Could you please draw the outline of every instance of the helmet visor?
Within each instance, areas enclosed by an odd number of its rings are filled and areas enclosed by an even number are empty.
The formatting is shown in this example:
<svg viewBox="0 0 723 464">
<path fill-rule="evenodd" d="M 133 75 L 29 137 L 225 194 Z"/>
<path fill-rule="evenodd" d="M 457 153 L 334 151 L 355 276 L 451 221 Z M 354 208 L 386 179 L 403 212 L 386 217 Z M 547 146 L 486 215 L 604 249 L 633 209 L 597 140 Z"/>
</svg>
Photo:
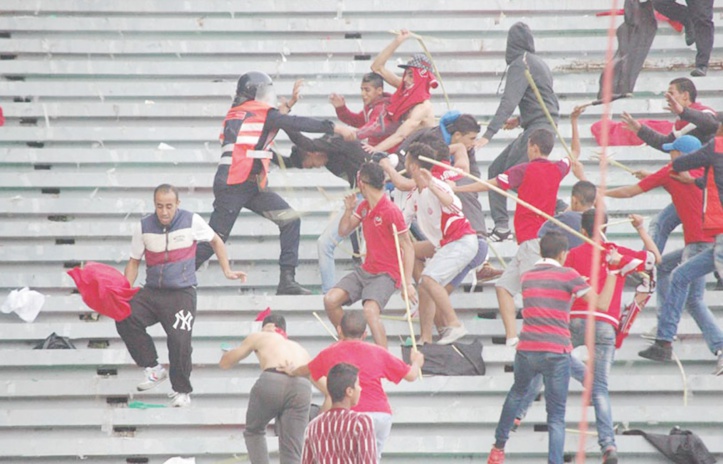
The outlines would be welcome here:
<svg viewBox="0 0 723 464">
<path fill-rule="evenodd" d="M 258 85 L 256 91 L 255 100 L 265 103 L 273 107 L 277 107 L 278 101 L 273 84 L 270 83 L 266 84 L 262 84 Z"/>
</svg>

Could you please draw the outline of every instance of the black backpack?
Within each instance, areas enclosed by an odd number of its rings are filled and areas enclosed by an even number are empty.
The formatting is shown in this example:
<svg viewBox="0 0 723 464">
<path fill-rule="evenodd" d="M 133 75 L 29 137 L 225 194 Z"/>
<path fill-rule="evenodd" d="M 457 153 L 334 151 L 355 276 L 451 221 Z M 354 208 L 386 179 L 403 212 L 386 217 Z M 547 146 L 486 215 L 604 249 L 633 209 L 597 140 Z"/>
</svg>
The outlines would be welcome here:
<svg viewBox="0 0 723 464">
<path fill-rule="evenodd" d="M 45 340 L 35 345 L 33 349 L 76 349 L 72 342 L 66 337 L 59 336 L 54 332 L 45 339 Z"/>
<path fill-rule="evenodd" d="M 689 430 L 682 430 L 677 426 L 671 430 L 669 435 L 647 433 L 641 430 L 630 430 L 623 433 L 626 435 L 641 435 L 665 456 L 673 462 L 677 464 L 713 464 L 717 462 L 711 454 L 699 436 Z"/>
<path fill-rule="evenodd" d="M 425 361 L 421 372 L 426 375 L 467 376 L 485 375 L 486 370 L 482 355 L 483 346 L 479 339 L 475 339 L 472 343 L 454 343 L 449 345 L 427 344 L 422 345 L 418 350 L 425 356 Z M 412 347 L 404 345 L 402 347 L 402 356 L 405 362 L 410 363 L 410 354 Z"/>
</svg>

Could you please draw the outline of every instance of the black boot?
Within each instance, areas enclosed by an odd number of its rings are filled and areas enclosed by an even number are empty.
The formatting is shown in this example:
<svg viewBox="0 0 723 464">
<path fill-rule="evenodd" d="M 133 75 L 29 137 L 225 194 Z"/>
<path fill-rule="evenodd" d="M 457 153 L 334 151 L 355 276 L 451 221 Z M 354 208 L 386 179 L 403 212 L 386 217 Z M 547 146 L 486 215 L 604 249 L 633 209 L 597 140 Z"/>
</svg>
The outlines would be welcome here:
<svg viewBox="0 0 723 464">
<path fill-rule="evenodd" d="M 276 295 L 309 295 L 313 293 L 311 291 L 303 287 L 295 281 L 295 267 L 281 267 L 280 272 L 280 278 Z"/>
</svg>

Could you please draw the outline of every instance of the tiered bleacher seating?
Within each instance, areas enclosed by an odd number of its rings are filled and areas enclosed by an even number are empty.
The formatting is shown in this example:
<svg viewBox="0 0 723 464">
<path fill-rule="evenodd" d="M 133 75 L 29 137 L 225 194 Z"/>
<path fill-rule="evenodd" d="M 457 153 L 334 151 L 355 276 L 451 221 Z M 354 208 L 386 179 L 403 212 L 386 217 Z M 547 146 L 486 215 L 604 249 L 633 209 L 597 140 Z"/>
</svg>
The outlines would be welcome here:
<svg viewBox="0 0 723 464">
<path fill-rule="evenodd" d="M 315 354 L 331 340 L 311 314 L 323 311 L 321 296 L 276 297 L 278 241 L 275 225 L 244 210 L 227 245 L 236 267 L 250 273 L 246 285 L 224 280 L 214 259 L 199 275 L 199 312 L 194 337 L 193 405 L 188 409 L 153 408 L 168 403 L 169 384 L 139 395 L 134 389 L 141 376 L 124 347 L 110 319 L 93 317 L 64 271 L 85 261 L 100 261 L 122 269 L 128 257 L 131 228 L 143 214 L 152 213 L 152 189 L 162 181 L 180 187 L 182 206 L 209 218 L 213 197 L 211 186 L 219 153 L 217 135 L 239 75 L 252 69 L 270 73 L 280 95 L 288 94 L 295 79 L 305 77 L 307 84 L 293 114 L 334 117 L 328 93 L 343 93 L 352 108 L 359 108 L 358 83 L 374 55 L 390 40 L 389 30 L 405 27 L 425 35 L 454 108 L 488 121 L 496 110 L 507 28 L 521 19 L 535 32 L 537 49 L 552 67 L 564 115 L 575 105 L 594 98 L 606 51 L 608 19 L 593 16 L 608 5 L 570 0 L 444 1 L 353 2 L 336 0 L 252 2 L 133 0 L 110 2 L 3 0 L 0 16 L 0 100 L 7 122 L 0 130 L 0 296 L 25 285 L 50 296 L 36 321 L 28 325 L 13 315 L 0 315 L 0 461 L 37 463 L 94 462 L 162 463 L 171 456 L 195 457 L 200 464 L 243 462 L 245 450 L 242 434 L 248 393 L 258 372 L 252 359 L 231 371 L 217 368 L 223 343 L 236 343 L 252 330 L 255 314 L 268 306 L 288 317 L 289 334 Z M 502 402 L 512 382 L 513 351 L 499 344 L 504 334 L 490 283 L 471 293 L 459 291 L 452 300 L 467 327 L 483 341 L 488 374 L 478 377 L 436 377 L 389 387 L 396 423 L 387 445 L 384 463 L 482 462 L 491 444 Z M 699 432 L 712 452 L 723 458 L 723 377 L 710 376 L 714 362 L 690 316 L 684 316 L 674 348 L 686 371 L 683 378 L 675 365 L 656 364 L 636 356 L 647 342 L 638 336 L 655 325 L 654 308 L 643 312 L 616 358 L 610 388 L 618 432 L 636 428 L 665 434 L 675 424 Z M 301 261 L 297 277 L 302 284 L 319 290 L 315 243 L 330 213 L 340 207 L 317 190 L 340 199 L 346 184 L 325 171 L 276 171 L 270 182 L 302 215 Z M 694 53 L 679 34 L 662 23 L 633 99 L 614 102 L 615 115 L 624 110 L 645 118 L 669 119 L 661 95 L 671 79 L 688 74 Z M 508 444 L 508 463 L 540 463 L 547 452 L 544 403 L 538 402 Z M 709 77 L 696 79 L 700 101 L 723 110 L 720 67 L 723 33 L 719 23 Z M 637 212 L 651 217 L 670 201 L 662 190 L 633 200 L 608 201 L 614 215 Z M 640 437 L 617 436 L 622 462 L 659 463 L 665 459 Z M 665 163 L 665 155 L 646 147 L 616 147 L 616 159 L 636 168 L 654 169 Z M 603 109 L 595 106 L 582 116 L 583 159 L 591 179 L 600 180 L 599 167 L 588 157 L 598 148 L 588 129 Z M 78 350 L 42 351 L 30 349 L 52 332 L 71 338 Z M 516 133 L 500 132 L 478 157 L 482 172 Z M 577 430 L 581 415 L 581 387 L 573 382 L 567 415 L 568 427 Z M 399 354 L 398 341 L 409 336 L 406 322 L 386 321 L 393 352 Z M 706 300 L 723 323 L 721 296 L 711 275 Z M 634 230 L 622 225 L 611 231 L 611 239 L 636 247 Z M 634 182 L 628 173 L 610 166 L 605 177 L 609 186 Z M 595 436 L 586 439 L 588 462 L 600 462 Z M 163 362 L 167 362 L 163 330 L 151 328 Z M 421 48 L 411 40 L 394 57 L 400 62 Z M 404 303 L 395 295 L 386 314 L 401 316 Z M 437 116 L 447 110 L 440 90 L 432 95 Z M 338 273 L 353 266 L 349 256 L 338 250 Z M 575 453 L 580 435 L 570 430 L 565 450 Z M 516 247 L 510 241 L 494 246 L 507 259 Z M 573 176 L 564 181 L 560 196 L 568 198 Z M 679 232 L 668 243 L 671 250 L 683 242 Z M 587 408 L 587 424 L 594 432 L 594 412 Z M 563 117 L 560 131 L 569 138 L 569 121 Z M 278 150 L 288 151 L 288 140 L 278 137 Z M 720 23 L 723 5 L 716 5 L 716 20 Z M 270 428 L 270 450 L 278 448 Z"/>
</svg>

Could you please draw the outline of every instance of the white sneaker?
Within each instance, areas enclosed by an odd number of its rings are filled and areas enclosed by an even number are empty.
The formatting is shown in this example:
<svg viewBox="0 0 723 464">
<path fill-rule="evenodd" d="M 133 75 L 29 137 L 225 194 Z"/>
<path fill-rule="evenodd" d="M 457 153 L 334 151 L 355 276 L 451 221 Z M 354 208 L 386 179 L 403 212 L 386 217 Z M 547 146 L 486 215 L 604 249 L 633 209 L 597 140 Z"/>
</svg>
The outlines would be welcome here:
<svg viewBox="0 0 723 464">
<path fill-rule="evenodd" d="M 190 406 L 191 402 L 190 393 L 183 393 L 173 392 L 168 395 L 172 399 L 170 403 L 171 407 L 186 407 Z"/>
<path fill-rule="evenodd" d="M 137 385 L 137 391 L 143 391 L 148 390 L 155 387 L 155 386 L 168 378 L 168 372 L 160 364 L 154 367 L 149 367 L 145 368 L 144 372 L 147 380 Z"/>
<path fill-rule="evenodd" d="M 451 344 L 468 334 L 468 332 L 463 325 L 458 327 L 447 327 L 442 336 L 437 342 L 437 344 L 444 345 Z"/>
</svg>

